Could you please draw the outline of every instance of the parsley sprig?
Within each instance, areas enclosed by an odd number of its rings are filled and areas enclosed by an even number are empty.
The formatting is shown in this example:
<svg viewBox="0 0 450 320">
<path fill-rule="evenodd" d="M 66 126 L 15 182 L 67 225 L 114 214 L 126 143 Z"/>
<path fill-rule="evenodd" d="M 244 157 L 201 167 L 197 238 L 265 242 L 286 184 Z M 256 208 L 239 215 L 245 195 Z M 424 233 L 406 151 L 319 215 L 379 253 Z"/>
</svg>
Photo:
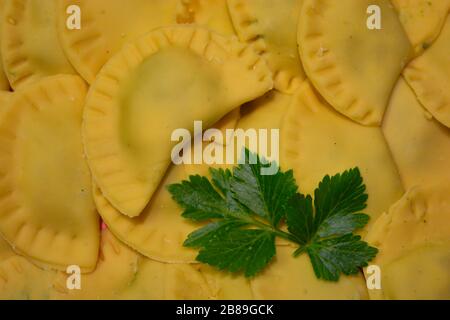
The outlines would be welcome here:
<svg viewBox="0 0 450 320">
<path fill-rule="evenodd" d="M 275 175 L 261 175 L 262 168 L 273 165 L 245 148 L 243 163 L 230 170 L 210 168 L 211 179 L 197 175 L 190 176 L 188 180 L 167 187 L 176 202 L 184 208 L 183 217 L 193 221 L 209 223 L 190 234 L 184 243 L 185 247 L 199 248 L 198 261 L 231 272 L 242 272 L 248 277 L 252 277 L 265 268 L 276 254 L 275 238 L 279 237 L 299 245 L 292 255 L 308 254 L 317 278 L 332 281 L 338 281 L 341 274 L 349 275 L 357 273 L 360 268 L 365 266 L 377 254 L 378 250 L 370 246 L 353 232 L 364 227 L 369 220 L 369 216 L 360 212 L 365 209 L 368 198 L 359 169 L 355 168 L 333 176 L 325 176 L 314 192 L 314 199 L 309 195 L 304 195 L 299 192 L 292 170 L 282 172 L 279 167 Z M 287 230 L 281 228 L 285 222 Z M 254 164 L 250 159 L 257 159 Z"/>
</svg>

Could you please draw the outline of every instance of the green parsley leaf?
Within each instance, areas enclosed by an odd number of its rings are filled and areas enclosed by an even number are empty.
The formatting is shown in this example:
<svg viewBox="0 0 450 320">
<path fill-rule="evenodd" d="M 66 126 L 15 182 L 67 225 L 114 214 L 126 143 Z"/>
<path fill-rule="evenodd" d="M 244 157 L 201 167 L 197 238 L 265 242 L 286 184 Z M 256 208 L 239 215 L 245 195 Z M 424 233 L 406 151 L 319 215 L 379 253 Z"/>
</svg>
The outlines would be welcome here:
<svg viewBox="0 0 450 320">
<path fill-rule="evenodd" d="M 342 174 L 338 174 L 332 177 L 327 175 L 320 183 L 314 194 L 314 204 L 316 211 L 314 226 L 315 231 L 319 228 L 325 220 L 339 214 L 345 214 L 350 215 L 366 208 L 366 203 L 368 196 L 365 192 L 365 186 L 362 177 L 358 168 L 356 168 L 346 171 Z M 333 224 L 330 224 L 331 228 L 327 228 L 329 233 L 333 234 Z"/>
<path fill-rule="evenodd" d="M 182 215 L 185 218 L 197 221 L 203 221 L 217 218 L 221 218 L 227 215 L 229 211 L 228 205 L 224 198 L 216 191 L 209 180 L 206 177 L 196 176 L 190 176 L 188 181 L 183 181 L 179 184 L 173 184 L 168 186 L 168 190 L 176 202 L 185 209 Z"/>
<path fill-rule="evenodd" d="M 305 245 L 309 242 L 314 234 L 313 225 L 314 216 L 313 215 L 313 210 L 312 199 L 309 195 L 305 197 L 304 195 L 297 193 L 290 200 L 287 212 L 286 219 L 287 224 L 289 232 L 296 236 L 300 244 Z"/>
<path fill-rule="evenodd" d="M 335 214 L 324 220 L 317 231 L 317 235 L 321 238 L 344 235 L 351 233 L 355 230 L 363 228 L 367 224 L 369 220 L 369 216 L 365 214 L 351 214 L 347 212 L 340 212 Z"/>
<path fill-rule="evenodd" d="M 231 181 L 231 189 L 233 193 L 233 197 L 255 214 L 270 221 L 272 226 L 276 227 L 285 215 L 286 205 L 289 200 L 297 191 L 297 186 L 294 179 L 292 170 L 283 173 L 278 169 L 275 175 L 261 175 L 262 168 L 266 167 L 270 167 L 271 164 L 264 160 L 262 160 L 256 155 L 245 149 L 245 155 L 246 163 L 234 168 L 233 173 L 233 178 Z M 250 163 L 252 159 L 256 160 L 255 164 Z"/>
<path fill-rule="evenodd" d="M 275 233 L 283 234 L 275 228 L 285 216 L 288 199 L 296 193 L 297 189 L 292 171 L 284 173 L 277 168 L 275 175 L 265 176 L 261 174 L 262 168 L 270 166 L 270 163 L 245 149 L 243 163 L 232 171 L 228 170 L 210 168 L 211 181 L 205 177 L 191 176 L 187 181 L 167 186 L 174 200 L 184 208 L 183 217 L 196 221 L 212 220 L 212 222 L 190 234 L 183 244 L 188 247 L 200 248 L 197 260 L 233 272 L 243 271 L 246 276 L 253 276 L 268 264 L 275 253 Z"/>
<path fill-rule="evenodd" d="M 291 170 L 283 173 L 277 166 L 274 175 L 262 175 L 262 169 L 273 165 L 246 149 L 244 150 L 245 162 L 231 170 L 210 169 L 211 179 L 199 176 L 191 176 L 188 180 L 168 187 L 173 199 L 184 208 L 183 217 L 195 221 L 210 221 L 206 225 L 191 233 L 185 241 L 184 246 L 199 249 L 198 261 L 232 272 L 242 272 L 248 277 L 254 276 L 269 264 L 276 252 L 274 239 L 278 236 L 296 244 L 300 247 L 294 252 L 294 256 L 304 253 L 308 254 L 317 278 L 336 282 L 342 273 L 347 275 L 355 273 L 377 254 L 377 249 L 370 246 L 351 232 L 366 226 L 369 216 L 361 212 L 366 206 L 367 196 L 361 175 L 357 168 L 349 170 L 331 177 L 326 175 L 314 192 L 314 199 L 309 195 L 300 194 Z M 285 220 L 288 232 L 282 230 L 279 225 Z"/>
<path fill-rule="evenodd" d="M 353 274 L 375 256 L 378 251 L 374 248 L 370 247 L 357 236 L 352 235 L 352 232 L 365 226 L 369 220 L 369 216 L 358 211 L 364 209 L 368 198 L 359 169 L 355 168 L 333 176 L 325 176 L 315 191 L 314 208 L 311 197 L 297 194 L 290 200 L 287 212 L 287 219 L 288 229 L 299 241 L 300 246 L 294 255 L 298 255 L 306 251 L 310 257 L 315 273 L 318 278 L 337 282 L 340 273 Z"/>
<path fill-rule="evenodd" d="M 227 270 L 231 272 L 239 272 L 243 271 L 246 277 L 253 277 L 266 266 L 276 253 L 275 244 L 275 234 L 269 231 L 253 229 L 231 229 L 230 231 L 221 233 L 216 238 L 210 238 L 210 241 L 201 249 L 197 258 L 198 261 L 211 265 L 221 270 Z"/>
<path fill-rule="evenodd" d="M 232 173 L 229 169 L 224 170 L 222 169 L 218 169 L 210 168 L 210 172 L 214 186 L 223 194 L 226 200 L 227 208 L 229 213 L 233 213 L 234 216 L 238 216 L 242 214 L 249 214 L 248 209 L 233 198 L 233 194 L 231 190 L 231 182 L 233 178 Z"/>
<path fill-rule="evenodd" d="M 247 223 L 237 220 L 233 219 L 227 219 L 223 220 L 207 224 L 207 225 L 191 233 L 188 237 L 184 243 L 184 246 L 189 247 L 198 248 L 202 248 L 207 247 L 210 242 L 218 238 L 222 238 L 224 234 L 228 233 L 231 230 L 237 228 L 242 227 L 247 225 Z"/>
<path fill-rule="evenodd" d="M 373 259 L 378 252 L 376 248 L 371 247 L 365 242 L 360 240 L 362 237 L 349 234 L 343 236 L 317 241 L 308 246 L 306 250 L 311 260 L 315 274 L 320 279 L 335 281 L 339 280 L 340 273 L 347 275 L 355 274 L 359 272 L 359 268 L 367 266 L 367 262 Z"/>
</svg>

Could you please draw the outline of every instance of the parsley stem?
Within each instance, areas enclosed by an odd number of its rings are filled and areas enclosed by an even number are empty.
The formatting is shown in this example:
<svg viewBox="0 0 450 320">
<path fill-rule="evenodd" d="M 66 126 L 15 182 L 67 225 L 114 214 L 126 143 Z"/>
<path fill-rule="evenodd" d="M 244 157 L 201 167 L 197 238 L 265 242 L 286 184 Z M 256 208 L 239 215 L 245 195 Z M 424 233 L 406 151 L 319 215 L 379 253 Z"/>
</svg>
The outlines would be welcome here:
<svg viewBox="0 0 450 320">
<path fill-rule="evenodd" d="M 294 257 L 297 257 L 306 251 L 307 247 L 306 246 L 302 246 L 298 248 L 293 254 Z"/>
<path fill-rule="evenodd" d="M 283 231 L 272 226 L 261 222 L 262 221 L 257 220 L 253 218 L 248 218 L 247 222 L 262 229 L 272 232 L 281 238 L 297 244 L 299 244 L 299 242 L 294 235 L 291 234 Z"/>
<path fill-rule="evenodd" d="M 278 229 L 274 229 L 274 233 L 280 237 L 286 240 L 293 242 L 297 244 L 299 243 L 295 236 L 292 235 L 286 232 L 282 231 Z"/>
</svg>

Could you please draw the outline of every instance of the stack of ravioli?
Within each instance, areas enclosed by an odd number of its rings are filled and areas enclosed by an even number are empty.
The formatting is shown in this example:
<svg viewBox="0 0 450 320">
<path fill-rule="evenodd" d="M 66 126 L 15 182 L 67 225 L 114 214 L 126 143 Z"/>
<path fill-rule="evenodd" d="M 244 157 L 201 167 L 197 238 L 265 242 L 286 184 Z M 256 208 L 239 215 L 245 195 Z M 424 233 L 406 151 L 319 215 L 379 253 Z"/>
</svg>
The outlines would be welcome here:
<svg viewBox="0 0 450 320">
<path fill-rule="evenodd" d="M 0 0 L 1 23 L 0 98 L 0 299 L 450 299 L 450 0 Z M 292 259 L 289 244 L 278 242 L 276 259 L 262 273 L 251 279 L 222 272 L 195 262 L 197 251 L 182 246 L 185 238 L 199 226 L 180 217 L 182 210 L 173 200 L 165 187 L 195 174 L 208 175 L 208 165 L 174 165 L 171 161 L 171 133 L 178 128 L 193 129 L 193 122 L 201 120 L 205 128 L 280 129 L 280 164 L 283 169 L 292 169 L 302 192 L 311 194 L 323 176 L 358 166 L 367 186 L 369 223 L 360 235 L 380 252 L 372 262 L 381 268 L 382 289 L 367 290 L 364 273 L 343 277 L 336 283 L 316 279 L 307 256 Z M 82 273 L 80 290 L 67 287 L 67 266 L 79 266 Z M 374 4 L 381 9 L 381 30 L 367 28 L 368 8 Z M 69 28 L 68 19 L 73 6 L 80 9 L 80 28 Z M 211 141 L 225 147 L 228 141 Z"/>
</svg>

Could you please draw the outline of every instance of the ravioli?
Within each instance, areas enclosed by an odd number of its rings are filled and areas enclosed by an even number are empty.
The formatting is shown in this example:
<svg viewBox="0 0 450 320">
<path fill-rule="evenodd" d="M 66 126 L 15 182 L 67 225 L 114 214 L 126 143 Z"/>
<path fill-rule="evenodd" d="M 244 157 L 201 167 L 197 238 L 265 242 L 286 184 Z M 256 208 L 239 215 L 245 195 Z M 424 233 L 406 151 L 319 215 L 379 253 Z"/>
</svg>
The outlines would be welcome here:
<svg viewBox="0 0 450 320">
<path fill-rule="evenodd" d="M 413 46 L 415 51 L 418 55 L 431 46 L 440 33 L 444 24 L 450 8 L 450 1 L 446 0 L 392 0 L 392 2 L 399 14 L 399 19 L 404 27 L 409 39 Z"/>
<path fill-rule="evenodd" d="M 183 247 L 183 243 L 189 233 L 193 232 L 198 226 L 181 217 L 182 210 L 178 206 L 172 199 L 170 194 L 167 189 L 168 184 L 177 183 L 188 177 L 182 165 L 177 166 L 173 165 L 169 169 L 164 179 L 148 205 L 139 217 L 131 218 L 121 214 L 106 200 L 98 188 L 94 189 L 94 199 L 98 210 L 104 221 L 115 235 L 124 242 L 142 254 L 150 258 L 158 261 L 175 263 L 190 262 L 195 262 L 197 251 L 189 248 Z"/>
<path fill-rule="evenodd" d="M 245 146 L 251 151 L 257 153 L 261 156 L 272 161 L 280 163 L 277 159 L 280 154 L 277 154 L 282 143 L 278 138 L 283 118 L 289 107 L 292 99 L 291 95 L 280 93 L 276 91 L 271 91 L 262 97 L 246 104 L 241 118 L 237 125 L 237 129 L 241 130 L 241 134 L 246 135 Z M 234 138 L 235 148 L 236 162 L 240 156 L 242 151 L 238 149 L 238 139 Z M 256 134 L 255 138 L 249 133 L 253 130 Z M 266 134 L 261 134 L 261 130 L 265 130 Z M 273 131 L 276 131 L 277 135 L 273 135 Z"/>
<path fill-rule="evenodd" d="M 271 74 L 264 61 L 251 48 L 231 39 L 224 38 L 203 28 L 187 26 L 176 26 L 156 30 L 127 46 L 106 65 L 91 88 L 84 113 L 84 143 L 89 165 L 96 183 L 107 200 L 123 214 L 132 217 L 138 216 L 148 203 L 171 162 L 171 150 L 176 144 L 169 140 L 175 129 L 193 130 L 194 121 L 202 120 L 204 129 L 210 127 L 228 113 L 242 104 L 260 96 L 272 88 Z"/>
<path fill-rule="evenodd" d="M 176 17 L 176 7 L 179 0 L 130 0 L 124 5 L 123 0 L 59 0 L 58 5 L 58 33 L 65 53 L 71 63 L 78 72 L 88 83 L 92 84 L 96 76 L 105 63 L 127 43 L 134 40 L 155 28 L 175 23 Z M 80 29 L 67 28 L 67 21 L 70 17 L 66 10 L 73 5 L 80 7 L 81 17 Z"/>
<path fill-rule="evenodd" d="M 444 125 L 450 128 L 450 59 L 449 55 L 450 49 L 450 15 L 446 20 L 442 31 L 439 37 L 431 47 L 419 57 L 415 59 L 408 65 L 404 71 L 404 75 L 409 84 L 413 89 L 419 100 L 426 109 L 440 122 Z"/>
<path fill-rule="evenodd" d="M 0 261 L 0 300 L 40 300 L 49 298 L 52 287 L 52 283 L 56 275 L 56 271 L 44 271 L 34 265 L 21 256 L 15 255 L 3 261 Z"/>
<path fill-rule="evenodd" d="M 418 101 L 412 90 L 407 84 L 404 79 L 400 79 L 395 89 L 383 123 L 383 132 L 397 166 L 405 188 L 409 189 L 414 186 L 435 183 L 439 181 L 450 181 L 450 172 L 449 168 L 450 158 L 450 129 L 444 126 L 434 119 L 423 107 Z"/>
<path fill-rule="evenodd" d="M 351 276 L 341 276 L 339 282 L 329 282 L 317 279 L 308 256 L 304 254 L 296 258 L 292 256 L 294 249 L 289 247 L 279 247 L 278 245 L 276 258 L 261 274 L 256 277 L 251 279 L 251 285 L 255 300 L 316 300 L 367 299 L 368 295 L 363 275 L 362 274 Z"/>
<path fill-rule="evenodd" d="M 63 272 L 58 273 L 49 271 L 43 271 L 35 267 L 23 258 L 17 256 L 4 263 L 0 263 L 0 299 L 45 299 L 68 300 L 141 299 L 208 299 L 213 298 L 213 293 L 205 279 L 195 267 L 188 265 L 173 265 L 157 262 L 143 257 L 116 239 L 108 229 L 102 231 L 102 241 L 99 262 L 94 272 L 81 275 L 80 284 L 80 290 L 68 290 L 67 285 L 69 275 Z M 8 283 L 2 280 L 7 277 Z"/>
<path fill-rule="evenodd" d="M 58 1 L 50 0 L 13 0 L 5 2 L 4 10 L 4 19 L 1 38 L 2 54 L 5 71 L 12 88 L 16 89 L 26 84 L 31 83 L 46 76 L 61 74 L 74 74 L 75 72 L 71 65 L 64 55 L 57 36 L 56 25 L 56 10 L 55 6 Z"/>
<path fill-rule="evenodd" d="M 15 254 L 10 245 L 4 239 L 0 237 L 0 264 L 8 258 L 15 255 Z"/>
<path fill-rule="evenodd" d="M 412 54 L 412 48 L 395 11 L 388 0 L 343 0 L 339 1 L 329 0 L 304 0 L 299 20 L 298 37 L 299 51 L 306 73 L 314 86 L 327 101 L 339 112 L 361 124 L 375 126 L 380 124 L 390 96 L 398 77 Z M 382 29 L 378 30 L 370 30 L 367 26 L 367 20 L 370 16 L 366 13 L 369 5 L 378 5 L 381 10 Z"/>
<path fill-rule="evenodd" d="M 15 93 L 9 107 L 0 124 L 0 169 L 0 233 L 13 247 L 15 251 L 32 259 L 40 265 L 65 270 L 66 266 L 76 264 L 85 272 L 93 270 L 96 264 L 99 241 L 99 230 L 98 220 L 91 194 L 91 176 L 84 158 L 81 137 L 81 118 L 86 89 L 84 82 L 78 76 L 60 75 L 43 79 Z"/>
<path fill-rule="evenodd" d="M 450 244 L 445 245 L 428 245 L 415 249 L 387 265 L 383 269 L 384 273 L 382 279 L 385 288 L 384 293 L 385 298 L 393 300 L 401 299 L 404 300 L 425 300 L 430 299 L 435 300 L 439 299 L 444 300 L 449 300 L 450 274 L 449 270 L 450 264 Z"/>
<path fill-rule="evenodd" d="M 10 88 L 9 82 L 6 76 L 4 69 L 2 55 L 0 49 L 0 90 L 3 90 L 8 91 Z M 2 31 L 4 7 L 4 0 L 0 0 L 0 18 L 1 16 L 0 25 L 0 47 L 1 49 L 2 35 Z"/>
<path fill-rule="evenodd" d="M 67 285 L 69 274 L 60 272 L 53 285 L 54 289 L 52 292 L 51 299 L 56 299 L 60 300 L 67 299 L 117 299 L 121 293 L 125 290 L 134 279 L 138 270 L 140 255 L 116 239 L 108 229 L 102 231 L 99 261 L 95 270 L 91 273 L 81 275 L 80 282 L 81 289 L 77 290 L 68 290 Z"/>
<path fill-rule="evenodd" d="M 380 267 L 381 271 L 381 289 L 368 291 L 372 299 L 450 299 L 450 232 L 448 226 L 450 219 L 450 185 L 447 181 L 442 184 L 424 185 L 412 188 L 396 203 L 376 221 L 366 240 L 379 249 L 379 253 L 371 263 Z"/>
<path fill-rule="evenodd" d="M 214 141 L 220 145 L 225 146 L 229 143 L 226 133 L 227 133 L 227 130 L 234 129 L 236 128 L 237 124 L 238 123 L 241 116 L 240 106 L 236 108 L 226 115 L 221 119 L 214 125 L 211 127 L 220 130 L 222 135 L 222 139 L 217 139 L 214 137 L 209 137 L 211 138 L 207 141 Z"/>
<path fill-rule="evenodd" d="M 237 127 L 245 130 L 250 129 L 280 129 L 284 117 L 291 103 L 292 99 L 291 95 L 281 93 L 277 91 L 270 91 L 270 92 L 259 98 L 246 104 L 241 113 L 241 118 L 238 123 Z"/>
<path fill-rule="evenodd" d="M 305 74 L 300 59 L 297 48 L 296 31 L 302 0 L 228 0 L 229 8 L 233 23 L 240 39 L 243 41 L 253 45 L 259 53 L 267 59 L 269 66 L 274 74 L 275 88 L 285 93 L 293 93 L 298 86 L 305 78 Z"/>
<path fill-rule="evenodd" d="M 177 9 L 176 22 L 182 24 L 195 24 L 207 27 L 223 35 L 235 35 L 234 28 L 230 17 L 226 0 L 178 0 L 179 2 Z"/>
<path fill-rule="evenodd" d="M 3 116 L 7 111 L 11 97 L 12 97 L 12 93 L 11 93 L 7 91 L 0 91 L 0 123 Z"/>
<path fill-rule="evenodd" d="M 371 225 L 378 216 L 403 195 L 403 189 L 400 178 L 380 128 L 363 126 L 352 121 L 338 113 L 317 95 L 311 85 L 305 82 L 299 90 L 288 111 L 285 116 L 281 131 L 281 166 L 294 169 L 294 176 L 302 193 L 313 195 L 316 188 L 325 175 L 333 175 L 355 167 L 359 168 L 365 184 L 368 196 L 367 207 L 363 212 L 368 214 L 371 218 L 363 233 L 370 229 Z"/>
<path fill-rule="evenodd" d="M 197 266 L 186 264 L 170 264 L 158 262 L 150 259 L 143 258 L 140 262 L 139 267 L 134 280 L 129 284 L 128 289 L 124 290 L 120 296 L 120 299 L 135 299 L 158 300 L 201 300 L 214 299 L 213 293 L 206 280 L 200 272 Z"/>
<path fill-rule="evenodd" d="M 218 270 L 210 266 L 206 265 L 200 265 L 200 271 L 202 275 L 203 275 L 212 291 L 214 298 L 220 300 L 252 300 L 253 296 L 252 289 L 250 284 L 250 280 L 246 278 L 240 274 L 233 274 L 226 272 Z"/>
</svg>

